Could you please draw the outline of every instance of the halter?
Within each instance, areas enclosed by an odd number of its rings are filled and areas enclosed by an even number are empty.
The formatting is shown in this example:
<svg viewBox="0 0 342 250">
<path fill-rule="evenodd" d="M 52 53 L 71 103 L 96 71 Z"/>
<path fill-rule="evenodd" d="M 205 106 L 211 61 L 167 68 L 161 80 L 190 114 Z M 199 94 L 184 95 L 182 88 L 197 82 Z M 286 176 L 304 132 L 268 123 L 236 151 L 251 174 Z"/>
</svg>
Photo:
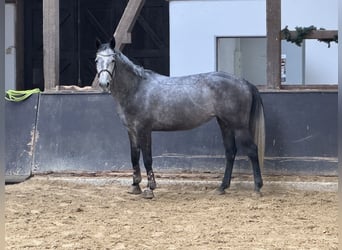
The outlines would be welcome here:
<svg viewBox="0 0 342 250">
<path fill-rule="evenodd" d="M 102 72 L 106 72 L 111 76 L 109 77 L 113 78 L 113 72 L 110 72 L 108 69 L 103 69 L 98 72 L 98 77 L 100 77 L 100 75 Z M 113 70 L 114 72 L 115 66 L 115 64 Z"/>
<path fill-rule="evenodd" d="M 98 75 L 99 78 L 100 76 L 100 74 L 104 72 L 107 72 L 110 76 L 112 80 L 113 78 L 113 73 L 115 71 L 116 63 L 114 63 L 113 72 L 110 72 L 108 69 L 103 69 L 99 71 L 97 75 Z M 114 54 L 102 55 L 104 54 L 98 54 L 99 56 L 104 57 L 114 56 L 116 54 L 112 53 Z"/>
</svg>

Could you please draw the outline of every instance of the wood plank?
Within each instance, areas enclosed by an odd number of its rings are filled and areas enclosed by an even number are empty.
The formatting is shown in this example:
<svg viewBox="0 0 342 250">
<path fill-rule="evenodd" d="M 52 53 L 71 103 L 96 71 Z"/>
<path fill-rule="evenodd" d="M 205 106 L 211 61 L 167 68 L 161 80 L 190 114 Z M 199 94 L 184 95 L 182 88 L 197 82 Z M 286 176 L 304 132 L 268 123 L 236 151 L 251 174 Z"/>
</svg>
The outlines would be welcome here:
<svg viewBox="0 0 342 250">
<path fill-rule="evenodd" d="M 291 93 L 300 92 L 337 92 L 338 90 L 338 85 L 336 84 L 324 84 L 304 85 L 300 84 L 294 85 L 290 85 L 282 84 L 280 89 L 271 89 L 264 85 L 258 85 L 257 87 L 260 93 L 261 92 L 266 93 L 270 93 L 277 92 L 275 93 L 282 92 L 293 92 Z"/>
<path fill-rule="evenodd" d="M 55 86 L 59 85 L 59 0 L 43 0 L 43 41 L 44 79 L 44 89 L 47 90 L 55 88 Z"/>
<path fill-rule="evenodd" d="M 332 90 L 337 91 L 338 87 L 338 85 L 336 84 L 314 84 L 296 85 L 289 85 L 283 84 L 281 87 L 281 89 L 286 90 L 305 90 L 303 89 L 312 90 L 318 89 L 321 90 Z"/>
<path fill-rule="evenodd" d="M 131 43 L 131 32 L 138 17 L 143 6 L 145 2 L 145 0 L 129 0 L 123 14 L 117 27 L 115 31 L 114 35 L 116 42 L 116 48 L 120 50 L 122 50 L 123 49 L 125 44 L 127 44 Z"/>
<path fill-rule="evenodd" d="M 338 31 L 336 30 L 314 30 L 309 34 L 305 36 L 305 39 L 334 39 L 334 37 L 338 35 Z M 290 34 L 292 38 L 296 38 L 297 36 L 297 32 L 295 31 L 290 31 Z M 280 37 L 284 40 L 285 39 L 284 36 Z"/>
<path fill-rule="evenodd" d="M 25 83 L 24 72 L 24 25 L 25 21 L 24 14 L 24 0 L 17 0 L 16 3 L 16 17 L 15 36 L 16 58 L 16 89 L 19 90 L 24 90 L 25 86 L 24 81 Z"/>
<path fill-rule="evenodd" d="M 281 21 L 281 0 L 267 0 L 266 3 L 267 27 L 267 87 L 274 89 L 279 89 L 281 81 Z"/>
</svg>

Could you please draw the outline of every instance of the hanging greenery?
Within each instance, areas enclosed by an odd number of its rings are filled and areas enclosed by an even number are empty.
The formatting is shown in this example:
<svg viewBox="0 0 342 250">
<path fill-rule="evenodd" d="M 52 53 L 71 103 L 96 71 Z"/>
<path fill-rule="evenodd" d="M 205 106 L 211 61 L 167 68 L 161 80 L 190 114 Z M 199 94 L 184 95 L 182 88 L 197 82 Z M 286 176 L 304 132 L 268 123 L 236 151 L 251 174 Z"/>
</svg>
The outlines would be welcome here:
<svg viewBox="0 0 342 250">
<path fill-rule="evenodd" d="M 287 26 L 283 29 L 281 30 L 281 34 L 284 39 L 289 42 L 294 43 L 298 46 L 300 47 L 301 46 L 303 41 L 306 37 L 306 36 L 310 34 L 317 29 L 315 26 L 312 25 L 308 27 L 295 27 L 296 35 L 294 36 L 292 36 L 290 31 Z M 325 39 L 316 39 L 320 41 L 320 42 L 324 42 L 328 44 L 328 48 L 330 48 L 330 44 L 331 42 L 335 42 L 338 43 L 338 37 L 336 34 L 333 38 Z M 322 28 L 321 28 L 318 30 L 326 30 Z"/>
</svg>

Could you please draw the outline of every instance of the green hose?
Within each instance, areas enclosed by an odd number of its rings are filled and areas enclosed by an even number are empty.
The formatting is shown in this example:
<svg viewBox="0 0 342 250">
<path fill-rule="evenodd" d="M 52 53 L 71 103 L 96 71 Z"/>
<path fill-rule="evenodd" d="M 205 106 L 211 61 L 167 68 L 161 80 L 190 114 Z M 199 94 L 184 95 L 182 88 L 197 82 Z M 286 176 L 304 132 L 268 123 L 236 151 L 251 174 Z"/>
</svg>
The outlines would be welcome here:
<svg viewBox="0 0 342 250">
<path fill-rule="evenodd" d="M 39 93 L 41 92 L 39 88 L 35 88 L 35 89 L 19 91 L 15 90 L 10 90 L 6 91 L 6 94 L 5 99 L 9 101 L 18 102 L 22 101 L 26 99 L 32 95 L 32 94 Z"/>
</svg>

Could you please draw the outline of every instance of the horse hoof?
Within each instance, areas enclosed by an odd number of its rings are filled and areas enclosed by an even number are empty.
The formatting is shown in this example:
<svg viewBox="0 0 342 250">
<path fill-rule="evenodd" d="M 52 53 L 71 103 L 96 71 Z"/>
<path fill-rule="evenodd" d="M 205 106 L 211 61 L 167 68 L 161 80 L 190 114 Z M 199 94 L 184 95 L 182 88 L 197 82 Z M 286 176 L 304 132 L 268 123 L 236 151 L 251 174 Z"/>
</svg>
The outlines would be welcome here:
<svg viewBox="0 0 342 250">
<path fill-rule="evenodd" d="M 255 191 L 254 193 L 253 191 L 253 196 L 257 198 L 263 197 L 263 194 L 259 191 Z"/>
<path fill-rule="evenodd" d="M 142 191 L 139 185 L 132 185 L 130 191 L 129 189 L 128 193 L 137 195 L 142 193 Z"/>
<path fill-rule="evenodd" d="M 154 195 L 152 190 L 148 189 L 144 190 L 143 194 L 143 198 L 147 199 L 151 199 L 154 198 Z"/>
<path fill-rule="evenodd" d="M 219 188 L 215 190 L 215 194 L 219 195 L 223 195 L 227 193 L 226 192 L 224 189 Z"/>
</svg>

